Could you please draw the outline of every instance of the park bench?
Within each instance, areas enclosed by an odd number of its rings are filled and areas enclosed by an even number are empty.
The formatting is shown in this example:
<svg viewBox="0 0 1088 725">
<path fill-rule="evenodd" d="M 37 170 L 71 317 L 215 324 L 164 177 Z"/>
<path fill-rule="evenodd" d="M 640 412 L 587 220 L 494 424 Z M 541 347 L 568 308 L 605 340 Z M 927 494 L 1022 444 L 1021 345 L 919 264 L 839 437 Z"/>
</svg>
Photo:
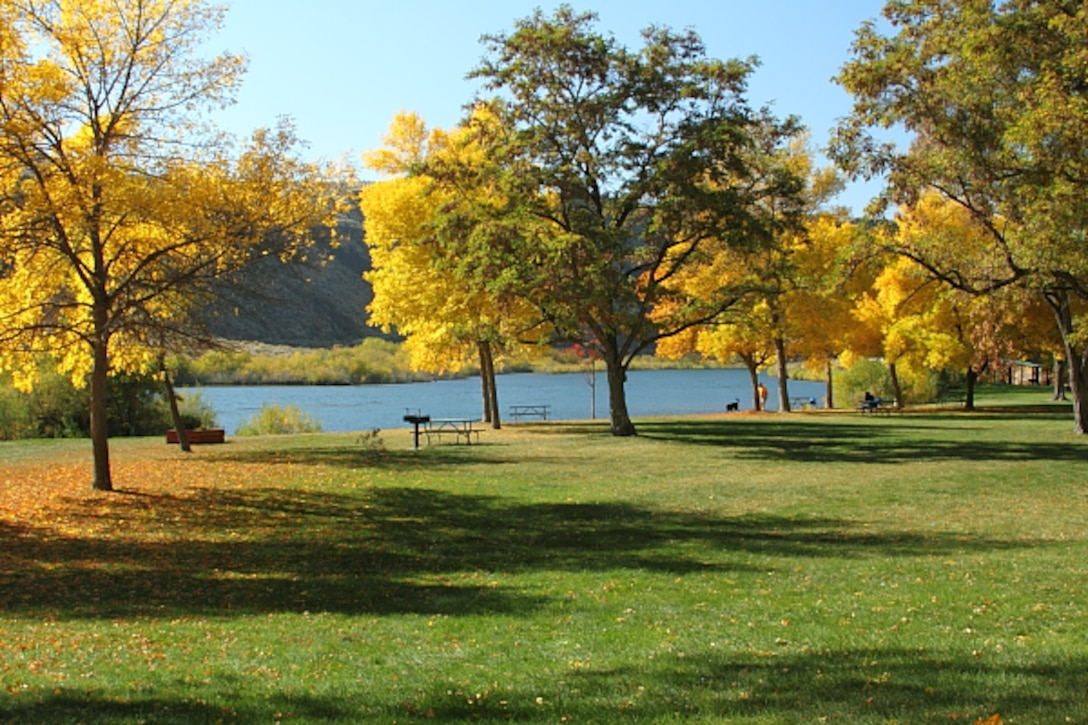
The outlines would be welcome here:
<svg viewBox="0 0 1088 725">
<path fill-rule="evenodd" d="M 536 417 L 542 420 L 547 420 L 550 413 L 550 405 L 544 404 L 520 404 L 516 405 L 510 405 L 510 417 L 515 420 L 519 420 L 524 417 Z"/>
<path fill-rule="evenodd" d="M 876 398 L 872 399 L 859 401 L 858 410 L 859 413 L 872 415 L 877 414 L 882 414 L 886 415 L 897 411 L 894 401 Z"/>
</svg>

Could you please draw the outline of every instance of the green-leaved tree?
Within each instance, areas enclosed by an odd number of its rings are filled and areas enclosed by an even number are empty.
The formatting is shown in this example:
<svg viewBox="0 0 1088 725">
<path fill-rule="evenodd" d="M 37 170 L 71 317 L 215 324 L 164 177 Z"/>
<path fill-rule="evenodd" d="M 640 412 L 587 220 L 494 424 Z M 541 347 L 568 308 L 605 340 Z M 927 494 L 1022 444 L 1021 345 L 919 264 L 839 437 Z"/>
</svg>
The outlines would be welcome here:
<svg viewBox="0 0 1088 725">
<path fill-rule="evenodd" d="M 723 284 L 695 299 L 669 283 L 681 270 L 711 262 L 716 245 L 758 246 L 770 238 L 763 219 L 750 212 L 756 196 L 776 190 L 752 184 L 749 162 L 756 136 L 788 136 L 796 130 L 792 122 L 781 123 L 748 107 L 743 94 L 755 61 L 709 59 L 697 34 L 654 27 L 644 30 L 642 48 L 632 51 L 594 28 L 596 17 L 562 6 L 550 17 L 539 11 L 516 23 L 513 33 L 485 36 L 486 57 L 472 75 L 481 81 L 490 105 L 503 115 L 502 134 L 487 141 L 489 165 L 480 171 L 505 199 L 504 209 L 462 210 L 464 216 L 482 215 L 451 227 L 470 230 L 459 253 L 466 274 L 485 269 L 493 285 L 507 285 L 532 302 L 559 336 L 592 350 L 606 365 L 612 433 L 623 437 L 637 432 L 628 414 L 624 382 L 630 361 L 662 340 L 718 315 L 738 299 L 739 291 Z M 651 310 L 667 308 L 670 314 L 651 316 Z"/>
</svg>

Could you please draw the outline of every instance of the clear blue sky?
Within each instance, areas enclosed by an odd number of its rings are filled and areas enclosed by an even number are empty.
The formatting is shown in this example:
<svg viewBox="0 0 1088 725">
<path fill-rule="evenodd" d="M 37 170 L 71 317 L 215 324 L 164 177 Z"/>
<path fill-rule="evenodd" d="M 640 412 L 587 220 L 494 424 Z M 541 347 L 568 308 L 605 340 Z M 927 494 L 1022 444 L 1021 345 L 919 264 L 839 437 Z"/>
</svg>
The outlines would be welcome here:
<svg viewBox="0 0 1088 725">
<path fill-rule="evenodd" d="M 251 64 L 235 106 L 215 116 L 222 128 L 241 135 L 290 115 L 315 158 L 357 160 L 361 152 L 378 147 L 393 115 L 402 110 L 419 112 L 430 127 L 453 127 L 476 89 L 465 77 L 484 54 L 479 39 L 483 34 L 511 31 L 515 20 L 529 15 L 537 6 L 549 13 L 559 2 L 501 0 L 226 0 L 230 8 L 223 32 L 211 40 L 212 48 L 246 53 Z M 847 58 L 855 29 L 865 20 L 878 18 L 884 0 L 598 0 L 592 3 L 570 1 L 576 11 L 594 10 L 600 17 L 598 27 L 632 49 L 640 46 L 639 30 L 651 24 L 696 29 L 711 56 L 722 58 L 759 56 L 762 64 L 751 78 L 748 97 L 753 105 L 771 104 L 778 115 L 798 115 L 810 130 L 814 146 L 825 146 L 830 128 L 850 110 L 850 97 L 831 81 Z M 859 212 L 878 187 L 853 184 L 837 201 Z"/>
</svg>

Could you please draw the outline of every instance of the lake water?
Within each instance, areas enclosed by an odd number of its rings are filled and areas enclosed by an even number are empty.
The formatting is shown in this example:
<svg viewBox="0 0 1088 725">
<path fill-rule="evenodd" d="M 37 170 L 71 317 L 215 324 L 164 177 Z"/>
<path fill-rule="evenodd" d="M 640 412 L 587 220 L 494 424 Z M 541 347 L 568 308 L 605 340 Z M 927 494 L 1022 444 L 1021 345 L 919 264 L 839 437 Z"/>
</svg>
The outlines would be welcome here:
<svg viewBox="0 0 1088 725">
<path fill-rule="evenodd" d="M 195 390 L 215 409 L 220 425 L 230 433 L 259 412 L 263 404 L 294 405 L 317 420 L 325 431 L 338 432 L 403 428 L 405 411 L 418 411 L 433 417 L 480 417 L 481 407 L 481 385 L 478 377 L 418 383 L 342 386 L 232 386 L 183 389 L 182 394 Z M 629 371 L 626 388 L 629 414 L 634 418 L 645 416 L 697 414 L 723 412 L 727 402 L 739 400 L 739 410 L 751 410 L 752 394 L 747 371 L 732 369 Z M 550 404 L 550 420 L 580 420 L 592 418 L 591 388 L 585 375 L 579 373 L 561 374 L 520 373 L 497 376 L 500 411 L 506 421 L 510 405 Z M 822 401 L 825 391 L 823 383 L 789 380 L 789 396 Z M 607 384 L 604 372 L 598 372 L 595 385 L 596 419 L 609 418 Z M 760 376 L 769 391 L 768 410 L 777 410 L 777 382 L 772 378 Z"/>
</svg>

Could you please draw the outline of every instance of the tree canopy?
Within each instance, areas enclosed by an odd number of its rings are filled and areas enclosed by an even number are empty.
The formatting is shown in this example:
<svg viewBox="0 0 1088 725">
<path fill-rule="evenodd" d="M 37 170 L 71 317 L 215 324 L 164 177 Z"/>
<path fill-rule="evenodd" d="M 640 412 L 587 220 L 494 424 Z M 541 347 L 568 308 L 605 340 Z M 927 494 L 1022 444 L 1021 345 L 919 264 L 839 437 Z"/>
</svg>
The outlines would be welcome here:
<svg viewBox="0 0 1088 725">
<path fill-rule="evenodd" d="M 862 25 L 839 81 L 854 97 L 853 112 L 838 130 L 833 152 L 844 166 L 856 174 L 887 174 L 887 200 L 911 203 L 931 189 L 966 209 L 987 233 L 986 265 L 956 254 L 953 246 L 924 239 L 901 249 L 936 277 L 963 290 L 980 295 L 1014 284 L 1042 294 L 1054 313 L 1064 344 L 1074 401 L 1075 430 L 1084 433 L 1088 397 L 1088 350 L 1082 330 L 1088 319 L 1077 313 L 1077 299 L 1088 299 L 1088 204 L 1084 193 L 1088 179 L 1088 71 L 1088 6 L 1079 0 L 979 2 L 972 0 L 897 0 L 886 4 L 884 14 L 893 31 L 886 35 L 875 22 Z M 879 129 L 903 128 L 913 140 L 905 147 L 880 139 Z"/>
<path fill-rule="evenodd" d="M 599 355 L 607 368 L 612 432 L 618 436 L 636 433 L 626 408 L 624 381 L 630 360 L 662 340 L 718 315 L 738 299 L 739 291 L 724 283 L 692 296 L 671 283 L 681 270 L 710 262 L 715 246 L 760 246 L 771 236 L 765 219 L 752 212 L 760 196 L 796 184 L 790 175 L 776 176 L 770 185 L 755 182 L 750 162 L 757 143 L 788 138 L 798 130 L 793 120 L 781 121 L 750 109 L 743 95 L 755 59 L 724 61 L 708 58 L 698 35 L 654 26 L 643 31 L 643 47 L 633 51 L 595 29 L 596 16 L 562 6 L 550 17 L 539 11 L 515 24 L 513 33 L 485 36 L 486 57 L 472 75 L 483 82 L 483 99 L 502 116 L 501 132 L 488 142 L 488 164 L 479 173 L 502 194 L 505 208 L 465 211 L 474 214 L 460 255 L 468 266 L 494 270 L 496 254 L 504 261 L 502 279 L 535 305 L 560 338 L 585 345 Z M 670 310 L 651 317 L 654 308 Z"/>
<path fill-rule="evenodd" d="M 5 34 L 0 49 L 0 243 L 0 357 L 22 386 L 32 385 L 39 368 L 36 357 L 48 352 L 77 384 L 90 380 L 95 489 L 112 489 L 106 427 L 106 379 L 111 370 L 127 371 L 155 365 L 163 350 L 178 346 L 198 332 L 197 308 L 214 281 L 233 274 L 254 258 L 271 254 L 290 257 L 305 244 L 312 226 L 326 222 L 333 209 L 313 168 L 297 158 L 299 143 L 289 124 L 257 132 L 239 150 L 204 126 L 203 111 L 228 103 L 246 65 L 239 55 L 203 56 L 202 42 L 220 25 L 224 9 L 195 0 L 120 0 L 108 3 L 50 0 L 3 3 Z"/>
<path fill-rule="evenodd" d="M 521 298 L 489 284 L 487 275 L 467 274 L 456 254 L 461 236 L 442 222 L 445 216 L 465 205 L 488 205 L 500 203 L 488 187 L 462 188 L 450 179 L 429 176 L 425 170 L 461 164 L 473 169 L 481 162 L 484 151 L 470 125 L 495 122 L 485 107 L 476 108 L 470 123 L 451 131 L 428 130 L 416 114 L 399 114 L 393 121 L 383 147 L 364 156 L 368 166 L 394 178 L 365 186 L 359 193 L 373 269 L 363 276 L 373 285 L 374 299 L 368 307 L 372 322 L 404 334 L 414 368 L 436 372 L 457 371 L 475 357 L 480 366 L 484 400 L 484 418 L 498 428 L 500 420 L 494 373 L 494 355 L 515 347 L 525 349 L 525 344 L 541 336 L 538 313 Z"/>
</svg>

